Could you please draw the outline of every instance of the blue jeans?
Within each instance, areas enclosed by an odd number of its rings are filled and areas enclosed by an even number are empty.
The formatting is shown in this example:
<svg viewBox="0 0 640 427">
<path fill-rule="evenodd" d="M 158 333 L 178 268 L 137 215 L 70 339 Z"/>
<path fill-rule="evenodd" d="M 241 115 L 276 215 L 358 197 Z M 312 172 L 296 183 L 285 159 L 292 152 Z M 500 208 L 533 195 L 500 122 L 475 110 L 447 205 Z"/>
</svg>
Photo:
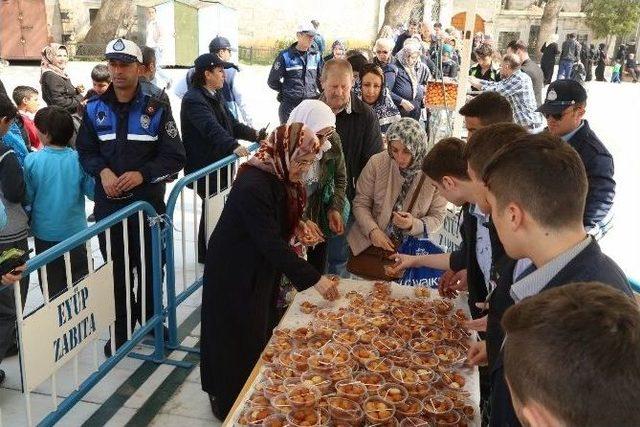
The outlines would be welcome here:
<svg viewBox="0 0 640 427">
<path fill-rule="evenodd" d="M 573 64 L 573 61 L 569 60 L 561 60 L 559 63 L 558 73 L 557 78 L 557 80 L 564 79 L 569 79 L 571 76 L 571 72 Z"/>
<path fill-rule="evenodd" d="M 351 277 L 346 268 L 350 252 L 346 237 L 350 229 L 354 222 L 354 216 L 351 214 L 346 224 L 344 233 L 341 235 L 329 238 L 327 242 L 327 260 L 326 273 L 338 275 L 343 278 L 347 278 Z"/>
<path fill-rule="evenodd" d="M 613 83 L 621 83 L 620 74 L 620 73 L 615 72 L 612 74 L 611 81 Z"/>
</svg>

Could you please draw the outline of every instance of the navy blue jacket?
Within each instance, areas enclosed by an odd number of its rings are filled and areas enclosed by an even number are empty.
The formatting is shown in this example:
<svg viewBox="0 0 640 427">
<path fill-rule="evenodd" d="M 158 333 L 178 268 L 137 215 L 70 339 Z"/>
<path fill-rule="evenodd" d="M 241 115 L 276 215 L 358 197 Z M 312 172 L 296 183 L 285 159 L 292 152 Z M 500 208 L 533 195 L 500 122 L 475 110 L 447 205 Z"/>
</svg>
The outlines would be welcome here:
<svg viewBox="0 0 640 427">
<path fill-rule="evenodd" d="M 513 273 L 513 268 L 509 271 L 505 270 L 490 301 L 487 334 L 487 347 L 491 362 L 491 354 L 496 354 L 495 359 L 491 367 L 491 415 L 490 426 L 520 426 L 511 403 L 511 397 L 505 380 L 502 353 L 499 349 L 504 338 L 504 334 L 499 323 L 503 314 L 513 301 L 508 294 L 511 284 Z M 586 248 L 571 261 L 543 288 L 541 292 L 557 287 L 576 282 L 589 282 L 598 281 L 617 289 L 633 298 L 633 293 L 625 275 L 617 264 L 602 252 L 597 242 L 593 240 Z M 498 293 L 499 298 L 493 298 Z M 495 340 L 490 344 L 489 339 Z M 497 334 L 495 328 L 499 328 Z"/>
<path fill-rule="evenodd" d="M 185 151 L 169 105 L 162 101 L 160 89 L 147 82 L 140 80 L 134 99 L 128 103 L 118 103 L 112 84 L 105 93 L 88 101 L 76 141 L 80 162 L 85 171 L 96 178 L 95 197 L 95 213 L 98 220 L 135 201 L 147 201 L 160 213 L 164 213 L 165 180 L 183 169 L 185 161 Z M 100 172 L 107 167 L 117 176 L 129 171 L 139 171 L 143 177 L 143 183 L 119 199 L 111 199 L 107 197 L 100 179 Z"/>
<path fill-rule="evenodd" d="M 420 119 L 421 109 L 423 102 L 425 87 L 429 78 L 430 73 L 428 68 L 420 60 L 417 64 L 417 82 L 418 86 L 415 97 L 413 94 L 412 82 L 407 72 L 402 64 L 396 59 L 394 63 L 398 70 L 393 82 L 388 83 L 391 88 L 391 97 L 400 110 L 401 116 L 406 117 L 411 117 L 417 120 Z M 399 105 L 403 99 L 412 103 L 414 108 L 411 112 L 407 112 Z"/>
<path fill-rule="evenodd" d="M 321 55 L 313 44 L 307 52 L 301 52 L 296 49 L 296 42 L 288 48 L 280 52 L 274 62 L 267 81 L 269 87 L 279 93 L 279 100 L 287 99 L 292 100 L 310 99 L 315 98 L 319 95 L 320 81 L 320 76 L 323 65 L 323 60 Z"/>
<path fill-rule="evenodd" d="M 391 91 L 395 83 L 395 79 L 398 72 L 398 67 L 394 64 L 395 62 L 392 57 L 387 64 L 382 64 L 378 59 L 374 57 L 373 63 L 378 66 L 383 70 L 385 78 L 385 84 L 391 93 Z"/>
<path fill-rule="evenodd" d="M 616 183 L 613 178 L 614 172 L 614 163 L 611 155 L 604 145 L 590 128 L 588 122 L 584 119 L 584 125 L 568 142 L 579 154 L 585 166 L 588 182 L 588 190 L 584 218 L 584 225 L 588 230 L 595 229 L 589 233 L 597 236 L 608 229 L 611 221 L 613 201 L 615 196 Z"/>
</svg>

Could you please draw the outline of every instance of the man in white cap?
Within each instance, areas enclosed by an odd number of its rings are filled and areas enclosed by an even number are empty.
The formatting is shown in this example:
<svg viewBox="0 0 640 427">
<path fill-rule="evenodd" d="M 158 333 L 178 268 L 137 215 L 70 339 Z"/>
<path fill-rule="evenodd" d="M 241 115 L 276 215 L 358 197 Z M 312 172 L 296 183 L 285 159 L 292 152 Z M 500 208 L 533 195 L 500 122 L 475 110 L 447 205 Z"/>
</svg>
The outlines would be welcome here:
<svg viewBox="0 0 640 427">
<path fill-rule="evenodd" d="M 316 98 L 319 94 L 320 84 L 319 80 L 323 64 L 323 58 L 313 42 L 317 31 L 310 21 L 299 25 L 296 35 L 297 41 L 288 48 L 281 51 L 275 60 L 268 78 L 268 84 L 270 88 L 278 92 L 277 98 L 280 103 L 279 111 L 279 117 L 281 124 L 286 123 L 291 112 L 302 100 Z"/>
<path fill-rule="evenodd" d="M 185 150 L 181 140 L 169 105 L 163 101 L 160 90 L 145 81 L 139 81 L 139 72 L 142 61 L 141 49 L 132 41 L 120 38 L 108 42 L 105 55 L 112 81 L 106 92 L 88 101 L 77 139 L 77 148 L 82 168 L 96 179 L 94 215 L 98 221 L 136 201 L 145 201 L 151 204 L 158 214 L 164 214 L 166 209 L 164 198 L 166 180 L 179 172 L 185 164 Z M 141 254 L 138 216 L 132 216 L 128 222 L 128 253 L 124 253 L 123 224 L 111 227 L 110 236 L 114 275 L 114 288 L 116 312 L 115 329 L 115 344 L 118 349 L 127 339 L 127 297 L 131 302 L 131 327 L 153 315 L 151 238 L 148 226 L 144 226 L 145 283 L 135 287 L 132 282 L 130 289 L 137 289 L 137 297 L 134 302 L 133 290 L 128 296 L 125 289 L 125 274 L 133 275 L 133 269 L 138 271 L 137 277 L 141 276 Z M 106 260 L 106 235 L 99 235 L 101 253 Z M 140 303 L 143 292 L 146 297 L 146 312 L 142 314 Z M 112 355 L 109 341 L 105 347 L 105 356 Z M 129 257 L 129 271 L 125 271 L 125 257 Z"/>
</svg>

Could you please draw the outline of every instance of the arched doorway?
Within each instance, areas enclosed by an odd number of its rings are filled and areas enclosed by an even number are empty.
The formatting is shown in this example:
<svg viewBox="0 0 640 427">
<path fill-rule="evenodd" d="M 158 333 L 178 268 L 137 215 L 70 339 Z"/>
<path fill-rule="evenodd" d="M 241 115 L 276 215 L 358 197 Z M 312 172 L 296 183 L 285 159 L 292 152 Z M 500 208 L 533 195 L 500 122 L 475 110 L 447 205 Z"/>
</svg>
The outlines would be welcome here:
<svg viewBox="0 0 640 427">
<path fill-rule="evenodd" d="M 461 31 L 464 31 L 465 27 L 466 16 L 466 12 L 460 12 L 452 17 L 451 24 L 453 27 Z M 484 21 L 477 13 L 475 16 L 474 31 L 473 29 L 474 34 L 478 32 L 484 33 L 485 28 Z"/>
</svg>

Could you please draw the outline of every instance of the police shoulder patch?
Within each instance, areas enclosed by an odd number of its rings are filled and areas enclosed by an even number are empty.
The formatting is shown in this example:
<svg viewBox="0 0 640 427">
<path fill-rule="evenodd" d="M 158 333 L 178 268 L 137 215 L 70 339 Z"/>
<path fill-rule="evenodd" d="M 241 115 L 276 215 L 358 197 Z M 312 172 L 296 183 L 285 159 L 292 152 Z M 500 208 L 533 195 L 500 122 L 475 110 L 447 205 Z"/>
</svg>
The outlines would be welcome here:
<svg viewBox="0 0 640 427">
<path fill-rule="evenodd" d="M 278 70 L 280 67 L 281 66 L 279 58 L 275 61 L 275 62 L 273 66 L 274 71 L 275 70 Z"/>
<path fill-rule="evenodd" d="M 165 130 L 169 137 L 174 138 L 178 135 L 178 131 L 175 122 L 176 121 L 170 120 L 166 122 L 165 126 Z"/>
</svg>

